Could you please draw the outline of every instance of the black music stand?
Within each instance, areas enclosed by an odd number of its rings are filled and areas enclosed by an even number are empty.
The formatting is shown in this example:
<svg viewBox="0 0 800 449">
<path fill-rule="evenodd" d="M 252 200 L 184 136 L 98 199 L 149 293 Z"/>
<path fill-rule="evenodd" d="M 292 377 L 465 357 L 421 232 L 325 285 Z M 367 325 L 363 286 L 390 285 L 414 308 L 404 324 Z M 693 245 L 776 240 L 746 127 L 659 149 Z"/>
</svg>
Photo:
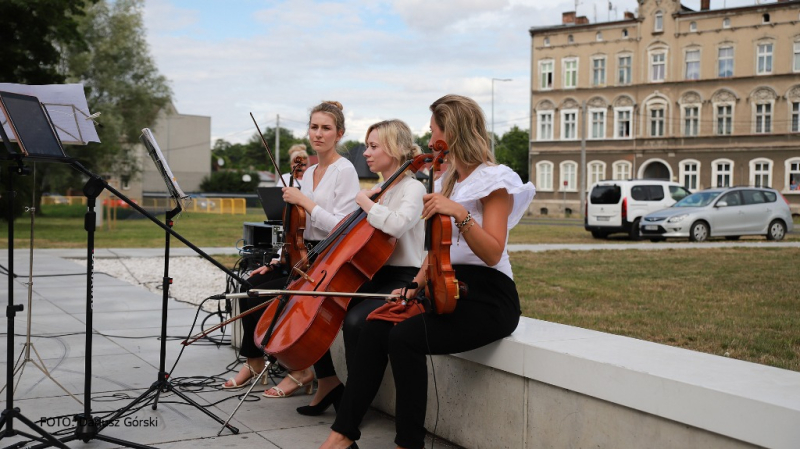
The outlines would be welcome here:
<svg viewBox="0 0 800 449">
<path fill-rule="evenodd" d="M 157 410 L 159 397 L 162 392 L 171 392 L 205 414 L 231 430 L 235 434 L 239 434 L 239 429 L 228 424 L 179 390 L 174 387 L 169 378 L 171 373 L 166 372 L 165 364 L 166 360 L 166 333 L 168 309 L 169 289 L 173 279 L 169 277 L 170 232 L 165 232 L 164 274 L 162 280 L 162 310 L 161 321 L 159 369 L 156 381 L 142 394 L 109 418 L 106 422 L 112 423 L 137 404 L 148 399 L 151 394 L 155 392 L 152 409 Z M 172 219 L 182 211 L 182 202 L 188 198 L 178 184 L 177 180 L 172 173 L 151 131 L 145 127 L 140 138 L 163 178 L 176 205 L 174 209 L 166 212 L 166 225 L 171 229 L 174 223 Z"/>
<path fill-rule="evenodd" d="M 5 92 L 0 92 L 0 103 L 23 154 L 16 153 L 6 144 L 12 158 L 17 159 L 19 168 L 22 157 L 37 160 L 70 163 L 72 167 L 84 174 L 89 178 L 83 189 L 87 202 L 84 226 L 87 233 L 87 290 L 86 313 L 86 363 L 85 367 L 84 412 L 76 416 L 75 433 L 59 440 L 45 432 L 11 407 L 12 393 L 9 393 L 9 413 L 3 412 L 2 424 L 7 428 L 0 436 L 21 435 L 43 443 L 34 447 L 41 448 L 52 445 L 67 448 L 63 443 L 79 439 L 85 442 L 96 439 L 134 448 L 147 449 L 152 447 L 98 434 L 114 420 L 99 421 L 91 415 L 91 372 L 93 300 L 94 238 L 96 213 L 95 208 L 97 197 L 105 188 L 125 202 L 227 274 L 245 285 L 249 284 L 203 251 L 104 181 L 101 177 L 88 170 L 75 160 L 66 155 L 46 110 L 36 97 Z M 17 417 L 43 436 L 41 437 L 14 431 L 11 417 Z M 9 295 L 9 342 L 13 334 L 13 316 L 23 306 L 14 306 Z M 9 240 L 10 260 L 13 260 L 11 252 L 13 240 Z M 13 287 L 10 275 L 9 282 L 10 294 Z M 9 234 L 13 238 L 13 231 L 10 223 Z M 22 447 L 27 443 L 19 443 L 16 447 Z M 3 132 L 5 142 L 9 141 Z"/>
</svg>

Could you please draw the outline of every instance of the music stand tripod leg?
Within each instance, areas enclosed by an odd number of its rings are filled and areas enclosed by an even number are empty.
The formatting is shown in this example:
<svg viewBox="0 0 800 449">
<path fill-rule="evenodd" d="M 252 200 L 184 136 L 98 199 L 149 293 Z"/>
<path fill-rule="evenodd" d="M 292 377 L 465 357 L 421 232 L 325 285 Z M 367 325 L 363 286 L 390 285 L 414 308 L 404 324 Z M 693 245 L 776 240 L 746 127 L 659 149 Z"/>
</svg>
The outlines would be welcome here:
<svg viewBox="0 0 800 449">
<path fill-rule="evenodd" d="M 14 305 L 14 220 L 9 218 L 8 231 L 8 303 L 6 308 L 7 326 L 7 361 L 6 370 L 7 380 L 6 401 L 5 408 L 0 415 L 0 439 L 19 435 L 34 441 L 48 442 L 53 446 L 64 448 L 69 448 L 22 414 L 19 408 L 13 406 L 14 352 L 15 317 L 18 312 L 22 312 L 24 308 L 22 304 Z M 9 165 L 6 180 L 7 189 L 4 193 L 8 199 L 6 212 L 8 217 L 13 217 L 13 200 L 14 196 L 13 179 L 14 175 L 24 175 L 29 173 L 29 168 L 24 166 L 20 156 L 16 157 L 16 165 Z M 15 418 L 23 423 L 40 435 L 38 436 L 14 429 L 14 422 Z M 4 140 L 9 141 L 5 132 L 0 125 L 0 134 Z M 19 443 L 20 448 L 28 443 Z"/>
</svg>

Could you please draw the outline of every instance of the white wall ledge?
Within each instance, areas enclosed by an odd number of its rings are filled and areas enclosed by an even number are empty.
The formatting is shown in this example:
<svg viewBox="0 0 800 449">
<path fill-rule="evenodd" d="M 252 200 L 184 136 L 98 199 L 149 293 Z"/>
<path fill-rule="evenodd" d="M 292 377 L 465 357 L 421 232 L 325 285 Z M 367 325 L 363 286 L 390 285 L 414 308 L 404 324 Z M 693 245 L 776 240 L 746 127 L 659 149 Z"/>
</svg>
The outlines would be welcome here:
<svg viewBox="0 0 800 449">
<path fill-rule="evenodd" d="M 756 445 L 774 448 L 797 448 L 800 441 L 800 373 L 615 335 L 522 317 L 517 329 L 511 336 L 479 349 L 455 356 L 533 380 L 559 387 Z"/>
</svg>

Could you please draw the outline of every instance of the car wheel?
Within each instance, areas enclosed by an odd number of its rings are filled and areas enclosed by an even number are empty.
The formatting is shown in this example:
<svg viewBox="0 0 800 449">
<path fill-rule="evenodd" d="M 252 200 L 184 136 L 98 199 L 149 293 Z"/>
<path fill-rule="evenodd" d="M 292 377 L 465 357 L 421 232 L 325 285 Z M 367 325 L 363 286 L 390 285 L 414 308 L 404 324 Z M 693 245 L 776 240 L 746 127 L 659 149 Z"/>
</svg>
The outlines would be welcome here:
<svg viewBox="0 0 800 449">
<path fill-rule="evenodd" d="M 709 227 L 705 222 L 699 221 L 693 224 L 690 230 L 690 240 L 697 242 L 702 242 L 708 239 L 709 235 Z"/>
<path fill-rule="evenodd" d="M 726 236 L 725 239 L 733 241 L 741 239 L 740 238 L 740 236 Z"/>
<path fill-rule="evenodd" d="M 632 224 L 631 231 L 630 229 L 629 236 L 630 240 L 632 240 L 637 241 L 642 239 L 639 226 L 640 224 L 640 219 L 636 218 Z"/>
<path fill-rule="evenodd" d="M 592 230 L 591 233 L 593 237 L 594 238 L 599 239 L 603 239 L 607 238 L 607 234 L 604 232 L 596 230 Z"/>
<path fill-rule="evenodd" d="M 773 220 L 770 224 L 768 229 L 767 238 L 768 240 L 781 241 L 785 236 L 786 230 L 786 226 L 782 221 L 778 220 Z"/>
</svg>

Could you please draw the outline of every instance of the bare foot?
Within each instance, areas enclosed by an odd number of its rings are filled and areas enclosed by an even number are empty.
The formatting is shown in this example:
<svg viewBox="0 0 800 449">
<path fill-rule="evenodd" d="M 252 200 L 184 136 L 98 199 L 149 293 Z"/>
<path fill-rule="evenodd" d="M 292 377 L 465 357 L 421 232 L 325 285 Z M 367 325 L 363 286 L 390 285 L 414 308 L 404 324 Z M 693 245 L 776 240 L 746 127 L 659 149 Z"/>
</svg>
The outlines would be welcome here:
<svg viewBox="0 0 800 449">
<path fill-rule="evenodd" d="M 224 388 L 234 388 L 237 386 L 242 386 L 246 384 L 248 380 L 257 375 L 264 367 L 265 363 L 263 358 L 248 358 L 247 362 L 243 364 L 240 370 L 235 377 L 226 381 L 223 385 Z"/>
<path fill-rule="evenodd" d="M 274 397 L 272 398 L 288 397 L 295 393 L 298 389 L 305 387 L 308 394 L 311 394 L 311 388 L 314 377 L 313 373 L 307 369 L 300 371 L 295 371 L 288 373 L 280 383 L 276 386 L 271 388 L 264 392 L 264 397 Z"/>
</svg>

